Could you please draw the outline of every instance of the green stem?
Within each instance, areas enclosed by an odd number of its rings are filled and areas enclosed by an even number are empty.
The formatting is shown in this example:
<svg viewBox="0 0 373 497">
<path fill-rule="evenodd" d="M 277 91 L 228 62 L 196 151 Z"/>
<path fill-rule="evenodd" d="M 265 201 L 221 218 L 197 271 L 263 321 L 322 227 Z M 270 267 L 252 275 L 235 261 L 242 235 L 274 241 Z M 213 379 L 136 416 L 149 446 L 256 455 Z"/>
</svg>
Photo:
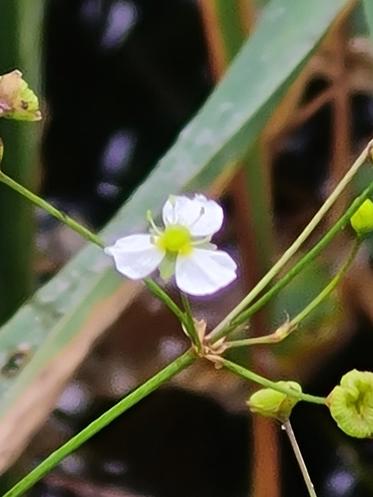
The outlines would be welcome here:
<svg viewBox="0 0 373 497">
<path fill-rule="evenodd" d="M 96 235 L 66 214 L 62 212 L 40 197 L 27 189 L 5 174 L 4 172 L 0 170 L 0 182 L 1 182 L 20 194 L 34 204 L 44 210 L 57 219 L 68 226 L 79 234 L 88 241 L 92 242 L 102 248 L 105 246 L 102 240 Z"/>
<path fill-rule="evenodd" d="M 307 488 L 310 497 L 317 497 L 315 490 L 306 465 L 301 452 L 291 425 L 290 421 L 288 420 L 281 426 L 286 432 L 299 466 Z"/>
<path fill-rule="evenodd" d="M 246 346 L 272 344 L 280 342 L 289 336 L 298 326 L 303 320 L 307 317 L 332 293 L 348 271 L 356 255 L 362 241 L 356 238 L 352 248 L 352 249 L 347 259 L 334 277 L 314 299 L 300 312 L 292 319 L 286 322 L 282 325 L 272 334 L 265 336 L 232 341 L 225 344 L 228 349 Z"/>
<path fill-rule="evenodd" d="M 319 241 L 315 246 L 311 249 L 279 280 L 273 286 L 273 287 L 264 294 L 253 304 L 243 311 L 241 309 L 241 304 L 231 311 L 218 325 L 210 334 L 214 342 L 220 338 L 227 335 L 249 319 L 253 315 L 271 300 L 275 296 L 298 274 L 319 255 L 322 250 L 332 241 L 334 237 L 342 231 L 352 216 L 362 204 L 373 192 L 373 182 L 371 182 L 365 190 L 352 202 L 350 206 L 340 218 Z M 254 287 L 254 290 L 258 287 Z"/>
<path fill-rule="evenodd" d="M 187 320 L 185 314 L 182 310 L 164 290 L 153 280 L 149 278 L 146 278 L 143 280 L 148 289 L 151 293 L 165 304 L 184 326 L 187 326 Z"/>
<path fill-rule="evenodd" d="M 307 306 L 290 321 L 289 326 L 290 330 L 295 329 L 299 324 L 303 320 L 307 317 L 330 295 L 335 289 L 346 274 L 352 263 L 355 257 L 360 246 L 360 240 L 356 239 L 352 249 L 347 259 L 343 265 L 334 277 L 329 283 Z"/>
<path fill-rule="evenodd" d="M 338 184 L 334 190 L 298 237 L 273 266 L 251 291 L 247 295 L 226 317 L 214 330 L 212 336 L 215 340 L 223 336 L 221 332 L 247 307 L 286 265 L 287 263 L 295 254 L 321 221 L 324 216 L 330 209 L 356 173 L 369 157 L 373 142 L 369 142 L 368 144 Z"/>
<path fill-rule="evenodd" d="M 77 449 L 85 442 L 115 419 L 152 392 L 165 382 L 179 373 L 187 367 L 194 361 L 195 357 L 193 351 L 188 351 L 182 355 L 120 401 L 59 448 L 55 451 L 43 461 L 33 470 L 3 495 L 2 497 L 16 497 L 20 496 L 33 486 L 45 475 L 58 465 L 65 457 L 73 452 Z"/>
<path fill-rule="evenodd" d="M 194 322 L 192 311 L 189 300 L 186 294 L 180 292 L 182 302 L 184 307 L 185 313 L 185 322 L 186 320 L 185 326 L 187 333 L 192 342 L 197 348 L 198 351 L 201 351 L 201 343 Z"/>
<path fill-rule="evenodd" d="M 252 381 L 265 387 L 271 388 L 275 390 L 295 398 L 301 400 L 312 403 L 324 405 L 326 400 L 324 397 L 321 397 L 303 393 L 301 392 L 297 392 L 293 389 L 289 387 L 279 385 L 275 382 L 268 379 L 256 373 L 226 359 L 222 357 L 219 357 L 217 364 L 221 365 L 235 374 L 247 380 Z"/>
</svg>

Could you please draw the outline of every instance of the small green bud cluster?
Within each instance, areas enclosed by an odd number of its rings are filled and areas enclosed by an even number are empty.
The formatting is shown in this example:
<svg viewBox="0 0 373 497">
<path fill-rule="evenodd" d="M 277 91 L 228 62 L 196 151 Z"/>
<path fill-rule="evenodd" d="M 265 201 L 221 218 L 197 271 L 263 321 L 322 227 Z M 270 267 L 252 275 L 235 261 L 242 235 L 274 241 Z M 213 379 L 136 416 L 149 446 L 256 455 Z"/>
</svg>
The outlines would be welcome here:
<svg viewBox="0 0 373 497">
<path fill-rule="evenodd" d="M 271 388 L 263 388 L 252 394 L 247 403 L 248 407 L 253 413 L 257 413 L 267 417 L 271 417 L 276 419 L 283 423 L 289 419 L 292 410 L 297 403 L 299 399 L 295 396 L 281 392 Z M 294 390 L 295 393 L 302 393 L 302 388 L 298 383 L 293 381 L 279 381 L 275 383 L 280 387 Z"/>
</svg>

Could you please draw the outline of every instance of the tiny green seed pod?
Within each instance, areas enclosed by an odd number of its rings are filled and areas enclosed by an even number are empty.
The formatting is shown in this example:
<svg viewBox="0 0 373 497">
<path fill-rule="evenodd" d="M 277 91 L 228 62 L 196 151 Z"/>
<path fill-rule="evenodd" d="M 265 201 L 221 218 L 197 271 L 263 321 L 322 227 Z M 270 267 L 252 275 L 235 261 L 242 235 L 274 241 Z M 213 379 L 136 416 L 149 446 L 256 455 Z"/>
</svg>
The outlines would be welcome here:
<svg viewBox="0 0 373 497">
<path fill-rule="evenodd" d="M 359 236 L 365 236 L 370 233 L 373 229 L 373 203 L 370 199 L 366 199 L 356 212 L 352 215 L 350 221 L 353 228 Z"/>
<path fill-rule="evenodd" d="M 271 417 L 277 419 L 282 422 L 286 422 L 289 418 L 292 410 L 298 401 L 296 397 L 280 392 L 271 388 L 263 388 L 252 394 L 247 403 L 248 406 L 251 412 L 260 414 L 267 417 Z M 301 394 L 302 388 L 298 383 L 293 381 L 280 381 L 275 384 L 281 387 L 286 387 L 292 389 L 296 392 Z"/>
<path fill-rule="evenodd" d="M 340 385 L 335 387 L 329 395 L 327 399 L 327 404 L 330 410 L 332 416 L 340 429 L 350 436 L 358 438 L 367 438 L 373 436 L 373 373 L 364 371 L 352 370 L 344 375 L 341 380 Z"/>
</svg>

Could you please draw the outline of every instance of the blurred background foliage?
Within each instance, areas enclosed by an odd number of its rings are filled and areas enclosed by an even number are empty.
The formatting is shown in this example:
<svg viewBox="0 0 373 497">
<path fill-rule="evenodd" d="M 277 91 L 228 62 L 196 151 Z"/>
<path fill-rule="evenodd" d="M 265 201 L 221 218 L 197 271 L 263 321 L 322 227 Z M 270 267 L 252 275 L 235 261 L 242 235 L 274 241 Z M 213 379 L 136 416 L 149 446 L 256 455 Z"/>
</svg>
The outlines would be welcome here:
<svg viewBox="0 0 373 497">
<path fill-rule="evenodd" d="M 0 133 L 6 144 L 5 170 L 87 225 L 99 230 L 142 183 L 207 98 L 241 46 L 262 17 L 265 8 L 286 20 L 292 5 L 306 16 L 322 16 L 329 30 L 320 42 L 316 34 L 311 58 L 306 51 L 294 75 L 282 85 L 282 102 L 277 94 L 264 108 L 255 141 L 241 155 L 236 174 L 225 177 L 225 167 L 208 192 L 220 195 L 229 217 L 219 241 L 241 261 L 241 280 L 216 298 L 192 301 L 196 314 L 206 316 L 211 324 L 218 321 L 293 240 L 373 134 L 373 47 L 367 29 L 371 2 L 336 1 L 330 12 L 319 2 L 263 1 L 243 0 L 32 0 L 1 0 L 0 73 L 19 67 L 33 87 L 42 89 L 44 116 L 43 129 L 27 124 L 1 123 Z M 23 307 L 0 332 L 2 441 L 1 468 L 12 465 L 1 481 L 3 488 L 131 389 L 185 349 L 186 344 L 174 320 L 153 298 L 129 286 L 119 291 L 120 280 L 112 276 L 95 281 L 98 289 L 82 310 L 76 308 L 83 294 L 73 290 L 65 338 L 54 341 L 30 319 L 38 316 L 56 337 L 68 304 L 66 294 L 70 289 L 58 272 L 83 244 L 77 236 L 39 211 L 34 219 L 32 207 L 0 187 L 0 286 L 1 290 L 0 317 L 4 323 L 33 291 L 54 277 L 38 299 L 31 299 L 32 311 Z M 249 387 L 223 371 L 218 372 L 203 363 L 195 366 L 116 421 L 44 479 L 29 495 L 58 496 L 251 497 L 303 496 L 307 494 L 286 440 L 276 424 L 249 416 L 243 404 Z M 368 240 L 339 292 L 306 321 L 291 339 L 275 347 L 236 352 L 235 358 L 272 377 L 298 379 L 311 393 L 326 394 L 346 371 L 354 367 L 372 370 L 373 322 L 372 240 Z M 320 497 L 373 496 L 373 442 L 352 440 L 336 429 L 327 412 L 302 404 L 294 411 L 294 426 Z M 288 286 L 272 305 L 251 322 L 249 334 L 264 334 L 303 307 L 327 281 L 346 252 L 350 233 L 344 233 L 315 264 Z M 348 202 L 373 176 L 370 170 L 364 169 L 310 242 L 314 242 L 325 227 L 330 226 Z M 54 383 L 25 407 L 16 401 L 47 367 Z M 74 339 L 92 307 L 103 322 L 91 335 L 87 348 Z M 6 415 L 8 407 L 30 426 L 16 443 L 15 427 Z M 252 68 L 253 94 L 271 77 L 272 66 L 264 73 Z M 72 367 L 63 377 L 50 358 L 58 355 Z M 289 61 L 299 58 L 299 47 L 285 44 Z M 169 194 L 166 176 L 158 185 L 157 199 Z M 93 251 L 80 255 L 85 279 Z M 126 229 L 137 226 L 146 206 L 127 222 Z M 109 307 L 100 306 L 100 300 L 116 294 Z M 241 78 L 242 93 L 248 92 L 247 79 Z M 93 341 L 98 342 L 86 358 L 85 354 Z M 197 181 L 206 190 L 208 179 Z M 81 267 L 71 262 L 66 271 Z M 98 260 L 97 272 L 107 264 Z M 55 404 L 54 411 L 46 421 L 47 412 Z M 119 319 L 105 319 L 110 312 Z"/>
</svg>

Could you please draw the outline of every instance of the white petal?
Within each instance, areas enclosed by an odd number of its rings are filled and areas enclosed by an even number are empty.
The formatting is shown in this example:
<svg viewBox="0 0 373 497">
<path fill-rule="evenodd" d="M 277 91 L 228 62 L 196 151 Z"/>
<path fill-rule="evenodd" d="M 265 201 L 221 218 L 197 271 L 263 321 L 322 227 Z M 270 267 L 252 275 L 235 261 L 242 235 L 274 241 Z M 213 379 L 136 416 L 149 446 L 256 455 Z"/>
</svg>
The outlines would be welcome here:
<svg viewBox="0 0 373 497">
<path fill-rule="evenodd" d="M 200 215 L 200 206 L 198 202 L 195 202 L 191 199 L 185 196 L 171 196 L 164 205 L 162 213 L 163 221 L 166 226 L 174 224 L 179 224 L 187 227 L 193 222 L 197 220 Z"/>
<path fill-rule="evenodd" d="M 157 268 L 164 257 L 165 253 L 156 247 L 152 242 L 151 235 L 141 234 L 139 235 L 132 235 L 117 240 L 113 246 L 105 247 L 105 253 L 113 257 L 117 270 L 124 275 L 131 279 L 141 279 L 149 275 Z"/>
<path fill-rule="evenodd" d="M 236 278 L 236 271 L 237 267 L 235 262 L 226 252 L 200 249 L 193 249 L 193 251 L 189 256 L 177 256 L 175 275 L 176 275 L 176 283 L 179 288 L 186 293 L 197 296 L 209 295 L 226 286 Z"/>
<path fill-rule="evenodd" d="M 165 225 L 174 224 L 180 224 L 190 229 L 192 236 L 199 237 L 211 236 L 221 228 L 223 221 L 223 210 L 215 201 L 211 200 L 200 194 L 197 194 L 191 199 L 185 196 L 175 196 L 170 198 L 165 204 L 163 208 L 163 220 Z"/>
<path fill-rule="evenodd" d="M 193 200 L 194 204 L 198 202 L 200 214 L 197 220 L 189 226 L 192 236 L 201 237 L 211 236 L 215 233 L 220 230 L 223 222 L 224 216 L 223 210 L 218 203 L 203 196 L 196 194 Z"/>
</svg>

